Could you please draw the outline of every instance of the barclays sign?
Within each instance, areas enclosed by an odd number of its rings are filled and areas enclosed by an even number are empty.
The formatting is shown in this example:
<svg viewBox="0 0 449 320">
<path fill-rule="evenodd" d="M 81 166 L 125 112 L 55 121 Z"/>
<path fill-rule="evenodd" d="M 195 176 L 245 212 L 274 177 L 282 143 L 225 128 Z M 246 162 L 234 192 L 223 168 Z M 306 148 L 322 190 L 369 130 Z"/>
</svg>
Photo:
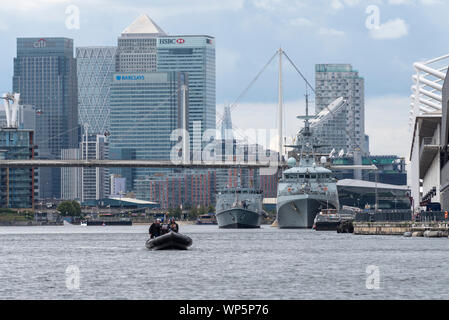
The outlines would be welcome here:
<svg viewBox="0 0 449 320">
<path fill-rule="evenodd" d="M 116 78 L 116 80 L 120 81 L 123 80 L 145 80 L 145 79 L 144 75 L 117 75 Z"/>
</svg>

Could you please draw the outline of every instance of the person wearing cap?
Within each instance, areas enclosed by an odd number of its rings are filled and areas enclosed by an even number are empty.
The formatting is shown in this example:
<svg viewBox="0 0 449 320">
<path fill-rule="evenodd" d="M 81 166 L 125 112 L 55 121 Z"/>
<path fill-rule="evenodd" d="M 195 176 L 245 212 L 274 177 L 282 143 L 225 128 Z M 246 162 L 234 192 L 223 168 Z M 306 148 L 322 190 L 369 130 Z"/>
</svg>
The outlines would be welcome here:
<svg viewBox="0 0 449 320">
<path fill-rule="evenodd" d="M 161 221 L 158 217 L 155 222 L 152 223 L 149 229 L 150 238 L 152 239 L 161 235 Z"/>
<path fill-rule="evenodd" d="M 176 222 L 174 218 L 171 218 L 170 221 L 169 226 L 170 230 L 177 233 L 179 230 L 179 226 Z"/>
</svg>

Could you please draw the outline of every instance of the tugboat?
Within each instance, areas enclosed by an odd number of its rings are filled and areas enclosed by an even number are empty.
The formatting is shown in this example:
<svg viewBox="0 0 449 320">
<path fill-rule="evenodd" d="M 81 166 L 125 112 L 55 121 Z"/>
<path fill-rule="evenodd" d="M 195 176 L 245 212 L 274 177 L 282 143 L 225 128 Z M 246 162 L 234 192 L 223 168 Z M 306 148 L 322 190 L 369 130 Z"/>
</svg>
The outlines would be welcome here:
<svg viewBox="0 0 449 320">
<path fill-rule="evenodd" d="M 288 159 L 287 163 L 290 168 L 284 171 L 278 185 L 278 191 L 276 211 L 277 211 L 277 224 L 279 228 L 312 228 L 316 215 L 324 208 L 335 209 L 339 208 L 336 181 L 331 175 L 332 171 L 322 165 L 327 161 L 323 156 L 321 159 L 321 164 L 316 163 L 315 158 L 315 148 L 319 147 L 310 127 L 310 119 L 316 118 L 308 115 L 308 96 L 306 93 L 306 115 L 296 117 L 299 119 L 303 119 L 305 124 L 303 129 L 297 134 L 296 144 L 287 146 L 299 150 L 299 165 L 295 157 Z"/>
<path fill-rule="evenodd" d="M 317 231 L 336 231 L 342 220 L 337 210 L 335 209 L 322 209 L 319 214 L 315 217 L 314 222 L 312 229 L 316 230 Z"/>
</svg>

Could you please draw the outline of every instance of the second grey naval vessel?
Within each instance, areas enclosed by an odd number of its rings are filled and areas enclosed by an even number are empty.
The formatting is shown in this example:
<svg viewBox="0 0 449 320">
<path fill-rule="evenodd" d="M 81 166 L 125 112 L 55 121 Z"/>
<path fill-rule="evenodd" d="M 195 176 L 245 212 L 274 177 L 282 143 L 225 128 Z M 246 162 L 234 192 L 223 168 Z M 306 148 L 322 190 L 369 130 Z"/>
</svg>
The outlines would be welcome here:
<svg viewBox="0 0 449 320">
<path fill-rule="evenodd" d="M 219 228 L 259 228 L 264 214 L 262 208 L 263 196 L 261 191 L 250 188 L 234 187 L 232 188 L 227 188 L 217 193 L 216 216 Z"/>
<path fill-rule="evenodd" d="M 331 175 L 332 171 L 326 168 L 320 163 L 316 163 L 314 150 L 318 147 L 318 143 L 311 130 L 309 120 L 315 117 L 308 115 L 308 98 L 306 95 L 306 116 L 298 116 L 299 119 L 303 119 L 305 124 L 303 129 L 297 134 L 296 144 L 288 146 L 293 148 L 298 151 L 299 162 L 293 157 L 288 159 L 287 163 L 290 168 L 283 172 L 278 185 L 277 204 L 276 208 L 277 214 L 276 218 L 278 227 L 283 228 L 312 228 L 316 215 L 323 209 L 338 209 L 339 205 L 337 191 L 336 181 Z"/>
</svg>

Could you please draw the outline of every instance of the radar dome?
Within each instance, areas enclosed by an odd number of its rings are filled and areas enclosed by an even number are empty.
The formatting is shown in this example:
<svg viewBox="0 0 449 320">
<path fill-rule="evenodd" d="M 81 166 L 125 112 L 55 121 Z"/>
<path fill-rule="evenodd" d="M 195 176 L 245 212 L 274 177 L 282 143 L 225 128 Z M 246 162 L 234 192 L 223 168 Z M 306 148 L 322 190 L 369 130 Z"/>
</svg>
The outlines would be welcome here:
<svg viewBox="0 0 449 320">
<path fill-rule="evenodd" d="M 323 155 L 320 159 L 320 163 L 322 164 L 326 164 L 327 160 L 328 159 L 324 156 Z"/>
<path fill-rule="evenodd" d="M 296 166 L 296 159 L 292 157 L 288 159 L 287 164 L 289 167 L 293 167 Z"/>
</svg>

